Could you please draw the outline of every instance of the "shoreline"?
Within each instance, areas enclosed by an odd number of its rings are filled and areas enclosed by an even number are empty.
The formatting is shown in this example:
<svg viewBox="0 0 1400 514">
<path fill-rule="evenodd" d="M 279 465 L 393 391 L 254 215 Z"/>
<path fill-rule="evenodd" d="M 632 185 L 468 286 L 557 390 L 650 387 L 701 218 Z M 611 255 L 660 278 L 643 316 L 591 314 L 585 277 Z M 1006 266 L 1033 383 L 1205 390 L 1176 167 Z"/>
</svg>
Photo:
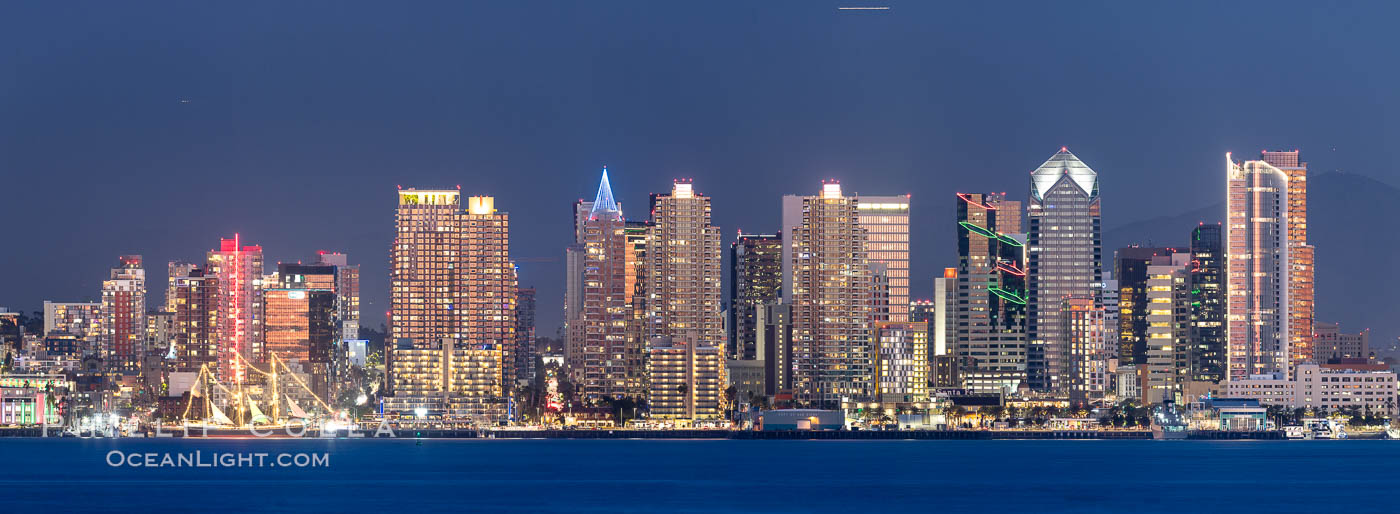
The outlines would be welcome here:
<svg viewBox="0 0 1400 514">
<path fill-rule="evenodd" d="M 123 440 L 154 439 L 318 439 L 329 440 L 364 439 L 671 439 L 748 440 L 1153 440 L 1153 432 L 1145 430 L 1094 431 L 1090 430 L 914 430 L 888 431 L 822 431 L 796 430 L 752 431 L 722 430 L 637 430 L 615 429 L 571 430 L 533 430 L 511 429 L 487 430 L 461 429 L 423 429 L 401 428 L 392 430 L 392 435 L 368 430 L 356 432 L 340 431 L 333 435 L 312 431 L 297 436 L 275 431 L 267 436 L 257 436 L 246 430 L 228 429 L 210 430 L 207 435 L 192 429 L 188 435 L 179 431 L 160 436 L 112 437 L 63 437 L 58 429 L 51 428 L 47 438 L 74 439 L 114 439 Z M 1186 440 L 1285 440 L 1282 431 L 1205 431 L 1188 431 Z M 0 438 L 45 438 L 38 427 L 0 429 Z M 1361 440 L 1373 439 L 1366 437 L 1355 437 Z"/>
</svg>

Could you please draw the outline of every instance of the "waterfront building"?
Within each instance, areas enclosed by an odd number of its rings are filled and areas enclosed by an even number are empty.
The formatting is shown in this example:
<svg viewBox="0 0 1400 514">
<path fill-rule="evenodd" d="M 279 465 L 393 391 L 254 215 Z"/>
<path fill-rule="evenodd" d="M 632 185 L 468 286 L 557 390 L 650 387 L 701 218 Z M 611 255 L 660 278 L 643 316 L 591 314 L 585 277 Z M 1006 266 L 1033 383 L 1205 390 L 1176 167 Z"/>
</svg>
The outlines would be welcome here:
<svg viewBox="0 0 1400 514">
<path fill-rule="evenodd" d="M 956 204 L 957 238 L 960 265 L 951 278 L 956 281 L 955 342 L 952 352 L 957 375 L 962 378 L 962 387 L 982 392 L 1012 393 L 1027 379 L 1027 341 L 1026 336 L 1027 308 L 1025 244 L 1024 235 L 1003 233 L 999 230 L 1001 218 L 1009 219 L 1014 226 L 1019 225 L 1019 212 L 1006 210 L 1015 204 L 1004 205 L 1004 194 L 959 194 Z"/>
<path fill-rule="evenodd" d="M 651 418 L 684 422 L 719 419 L 723 416 L 725 408 L 724 390 L 727 382 L 724 365 L 724 349 L 722 345 L 695 343 L 690 341 L 702 341 L 697 334 L 683 340 L 664 336 L 652 340 L 648 348 L 647 371 L 648 394 Z"/>
<path fill-rule="evenodd" d="M 1227 316 L 1227 380 L 1243 380 L 1255 375 L 1289 372 L 1291 336 L 1290 294 L 1294 267 L 1290 260 L 1293 247 L 1289 242 L 1290 175 L 1264 160 L 1234 162 L 1227 153 L 1227 211 L 1226 232 Z"/>
<path fill-rule="evenodd" d="M 582 224 L 583 257 L 581 316 L 578 320 L 582 347 L 579 351 L 569 350 L 578 359 L 572 364 L 581 368 L 578 372 L 580 391 L 585 398 L 633 396 L 636 392 L 635 369 L 629 365 L 628 336 L 629 320 L 636 320 L 633 308 L 629 301 L 635 289 L 636 272 L 628 261 L 629 248 L 621 206 L 615 202 L 605 168 L 591 211 Z"/>
<path fill-rule="evenodd" d="M 508 410 L 508 403 L 503 397 L 501 351 L 488 345 L 475 348 L 460 346 L 456 340 L 450 338 L 437 341 L 400 341 L 393 350 L 390 374 L 392 396 L 385 398 L 384 409 L 402 418 L 415 415 L 417 409 L 425 409 L 430 417 L 438 417 L 447 420 L 470 420 L 482 425 L 504 420 Z"/>
<path fill-rule="evenodd" d="M 1265 405 L 1289 408 L 1308 408 L 1324 412 L 1336 412 L 1345 408 L 1353 408 L 1389 416 L 1396 414 L 1397 374 L 1383 365 L 1360 365 L 1303 363 L 1295 367 L 1292 377 L 1282 372 L 1258 374 L 1242 379 L 1232 379 L 1227 384 L 1227 393 L 1229 397 L 1255 398 Z"/>
<path fill-rule="evenodd" d="M 1156 256 L 1170 256 L 1177 253 L 1177 249 L 1166 247 L 1145 247 L 1133 246 L 1119 249 L 1115 252 L 1113 277 L 1118 283 L 1118 318 L 1119 322 L 1117 326 L 1119 346 L 1117 352 L 1120 364 L 1146 364 L 1146 353 L 1148 345 L 1148 287 L 1149 277 L 1148 268 Z"/>
<path fill-rule="evenodd" d="M 394 265 L 391 274 L 391 362 L 402 348 L 425 346 L 448 353 L 489 348 L 498 353 L 497 385 L 509 389 L 515 375 L 516 313 L 516 274 L 509 255 L 509 216 L 496 210 L 493 196 L 475 196 L 467 198 L 467 208 L 463 210 L 459 190 L 418 190 L 410 188 L 398 191 L 397 231 L 392 260 Z"/>
<path fill-rule="evenodd" d="M 651 194 L 651 217 L 644 264 L 645 281 L 642 285 L 646 302 L 647 337 L 694 338 L 690 342 L 697 344 L 714 344 L 724 341 L 724 321 L 721 304 L 723 292 L 721 269 L 720 232 L 711 222 L 711 198 L 696 191 L 689 180 L 676 180 L 670 194 Z"/>
<path fill-rule="evenodd" d="M 866 258 L 870 264 L 883 266 L 887 290 L 887 305 L 882 313 L 882 320 L 897 322 L 909 322 L 910 280 L 910 216 L 911 194 L 891 196 L 856 195 L 859 226 L 866 231 Z"/>
<path fill-rule="evenodd" d="M 1176 253 L 1169 255 L 1158 255 L 1152 258 L 1147 267 L 1146 299 L 1145 308 L 1147 331 L 1142 362 L 1138 367 L 1143 377 L 1142 402 L 1146 406 L 1170 400 L 1180 403 L 1189 372 L 1188 344 L 1190 321 L 1190 291 L 1189 287 L 1190 253 Z"/>
<path fill-rule="evenodd" d="M 1094 285 L 1102 281 L 1101 218 L 1097 173 L 1067 150 L 1063 148 L 1031 173 L 1029 202 L 1027 206 L 1028 230 L 1028 279 L 1029 285 L 1027 369 L 1030 386 L 1036 390 L 1067 391 L 1067 339 L 1061 331 L 1063 325 L 1060 310 L 1065 296 L 1092 296 Z"/>
<path fill-rule="evenodd" d="M 124 255 L 119 258 L 119 265 L 110 270 L 109 279 L 102 283 L 102 346 L 106 364 L 116 371 L 127 373 L 137 373 L 145 356 L 145 332 L 146 292 L 145 273 L 140 255 Z"/>
<path fill-rule="evenodd" d="M 1191 304 L 1189 344 L 1190 363 L 1189 380 L 1217 383 L 1224 379 L 1226 338 L 1225 321 L 1226 309 L 1225 258 L 1221 223 L 1212 225 L 1202 224 L 1192 230 L 1190 276 Z"/>
<path fill-rule="evenodd" d="M 1286 234 L 1288 275 L 1287 279 L 1288 325 L 1288 358 L 1291 365 L 1314 360 L 1312 339 L 1314 318 L 1314 304 L 1315 248 L 1307 242 L 1307 164 L 1300 161 L 1298 150 L 1288 151 L 1261 151 L 1260 159 L 1283 173 L 1287 178 L 1287 197 Z"/>
<path fill-rule="evenodd" d="M 877 358 L 876 375 L 879 402 L 918 402 L 928 400 L 929 367 L 928 350 L 928 324 L 921 322 L 905 322 L 881 321 L 874 324 Z"/>
<path fill-rule="evenodd" d="M 794 400 L 806 406 L 835 407 L 844 399 L 869 399 L 874 395 L 870 316 L 871 275 L 866 255 L 865 230 L 859 226 L 858 198 L 843 195 L 839 182 L 825 182 L 819 196 L 798 197 L 799 221 L 783 228 L 792 236 L 784 251 L 791 254 L 790 274 L 791 292 L 792 326 Z"/>
<path fill-rule="evenodd" d="M 730 271 L 731 291 L 728 309 L 730 322 L 729 338 L 730 354 L 733 358 L 742 360 L 755 359 L 759 351 L 758 343 L 760 328 L 757 322 L 759 309 L 764 305 L 777 301 L 782 283 L 782 267 L 783 243 L 781 234 L 740 234 L 730 247 Z"/>
<path fill-rule="evenodd" d="M 243 246 L 237 233 L 233 239 L 221 239 L 219 249 L 207 252 L 205 274 L 216 278 L 218 287 L 216 332 L 218 357 L 217 375 L 227 383 L 243 383 L 247 378 L 247 363 L 261 360 L 263 354 L 262 341 L 261 298 L 264 270 L 263 249 L 259 246 Z"/>
<path fill-rule="evenodd" d="M 461 195 L 459 190 L 419 190 L 410 188 L 399 190 L 396 217 L 396 234 L 391 256 L 391 302 L 388 346 L 396 351 L 402 342 L 407 341 L 410 346 L 434 346 L 444 339 L 459 339 L 461 325 L 457 305 L 460 293 L 458 280 L 461 246 Z"/>
<path fill-rule="evenodd" d="M 459 224 L 461 235 L 460 261 L 457 265 L 459 286 L 455 305 L 461 318 L 458 333 L 462 343 L 469 348 L 492 346 L 501 352 L 503 383 L 507 391 L 512 390 L 516 373 L 516 296 L 518 287 L 514 264 L 511 260 L 509 240 L 510 228 L 508 213 L 498 211 L 494 205 L 494 198 L 489 196 L 472 196 Z"/>
</svg>

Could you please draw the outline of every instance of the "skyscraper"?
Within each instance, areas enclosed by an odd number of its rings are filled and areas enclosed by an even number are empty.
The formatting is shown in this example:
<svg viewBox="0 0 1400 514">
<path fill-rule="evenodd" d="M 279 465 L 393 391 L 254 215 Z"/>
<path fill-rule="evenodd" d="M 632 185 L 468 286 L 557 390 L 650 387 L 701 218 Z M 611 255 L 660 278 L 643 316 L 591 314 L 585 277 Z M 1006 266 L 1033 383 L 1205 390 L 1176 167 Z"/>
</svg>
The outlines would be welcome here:
<svg viewBox="0 0 1400 514">
<path fill-rule="evenodd" d="M 261 298 L 264 269 L 263 253 L 261 246 L 241 246 L 240 237 L 236 234 L 234 239 L 221 239 L 219 250 L 210 250 L 207 254 L 207 266 L 205 273 L 216 278 L 219 289 L 217 300 L 218 318 L 216 326 L 218 342 L 218 374 L 224 382 L 241 383 L 247 378 L 247 363 L 262 360 Z"/>
<path fill-rule="evenodd" d="M 174 324 L 173 345 L 176 359 L 174 372 L 197 373 L 206 365 L 210 372 L 217 372 L 220 355 L 218 332 L 219 308 L 219 285 L 217 277 L 206 274 L 203 268 L 191 268 L 181 276 L 174 277 L 169 285 L 174 297 Z"/>
<path fill-rule="evenodd" d="M 500 366 L 494 387 L 509 390 L 514 374 L 516 274 L 509 256 L 509 219 L 507 214 L 496 210 L 493 196 L 470 196 L 466 211 L 462 210 L 460 190 L 417 190 L 412 188 L 398 191 L 397 233 L 393 254 L 390 337 L 394 340 L 391 358 L 402 349 L 438 350 L 442 355 L 479 355 L 475 351 L 497 352 L 487 360 Z M 448 359 L 442 362 L 462 364 L 467 360 Z M 394 378 L 391 383 L 398 387 L 407 383 Z M 417 390 L 419 385 L 407 385 L 408 390 Z"/>
<path fill-rule="evenodd" d="M 274 356 L 293 369 L 297 368 L 311 376 L 311 389 L 319 398 L 327 398 L 330 384 L 333 351 L 341 333 L 337 318 L 336 293 L 330 289 L 299 289 L 271 288 L 264 291 L 263 299 L 264 347 L 269 360 Z"/>
<path fill-rule="evenodd" d="M 338 316 L 341 329 L 340 339 L 345 340 L 359 339 L 360 315 L 360 265 L 349 265 L 347 255 L 343 253 L 319 251 L 317 264 L 335 266 L 337 306 Z"/>
<path fill-rule="evenodd" d="M 764 304 L 777 302 L 782 282 L 782 233 L 770 235 L 741 233 L 730 247 L 731 266 L 730 281 L 732 287 L 729 304 L 730 328 L 729 342 L 730 354 L 734 359 L 751 360 L 756 359 L 759 352 L 757 345 L 761 328 L 758 324 L 758 313 Z"/>
<path fill-rule="evenodd" d="M 819 196 L 800 197 L 796 205 L 801 217 L 797 223 L 783 227 L 791 236 L 790 252 L 786 245 L 785 252 L 791 254 L 790 277 L 784 279 L 791 282 L 792 338 L 794 365 L 794 399 L 800 403 L 817 407 L 835 407 L 844 399 L 867 399 L 873 397 L 873 358 L 870 321 L 871 278 L 866 253 L 865 230 L 859 226 L 857 199 L 843 195 L 839 183 L 826 182 Z"/>
<path fill-rule="evenodd" d="M 1063 330 L 1069 340 L 1070 379 L 1069 384 L 1069 396 L 1072 402 L 1082 405 L 1103 397 L 1109 388 L 1107 361 L 1108 352 L 1107 335 L 1110 330 L 1105 323 L 1105 307 L 1093 298 L 1071 297 L 1065 299 L 1062 305 Z"/>
<path fill-rule="evenodd" d="M 145 331 L 146 293 L 145 272 L 142 266 L 142 258 L 138 255 L 120 256 L 118 267 L 110 269 L 109 279 L 102 283 L 102 313 L 104 358 L 109 369 L 133 373 L 139 370 L 145 355 Z"/>
<path fill-rule="evenodd" d="M 583 279 L 586 262 L 586 250 L 584 241 L 585 225 L 591 214 L 593 201 L 578 200 L 572 204 L 571 215 L 574 237 L 572 243 L 566 247 L 565 254 L 566 275 L 565 280 L 566 293 L 564 303 L 565 342 L 564 347 L 566 370 L 576 383 L 581 383 L 584 366 L 583 361 L 583 353 L 585 334 L 583 318 L 584 285 Z"/>
<path fill-rule="evenodd" d="M 1179 252 L 1168 255 L 1152 256 L 1147 269 L 1146 324 L 1147 338 L 1141 362 L 1136 364 L 1143 374 L 1142 389 L 1142 404 L 1153 404 L 1168 401 L 1180 401 L 1189 372 L 1190 285 L 1190 253 Z"/>
<path fill-rule="evenodd" d="M 1262 159 L 1236 163 L 1227 152 L 1227 212 L 1226 231 L 1227 317 L 1227 380 L 1243 380 L 1254 374 L 1289 372 L 1290 321 L 1291 247 L 1288 243 L 1288 230 L 1290 179 L 1288 174 Z"/>
<path fill-rule="evenodd" d="M 398 191 L 398 206 L 396 216 L 396 234 L 391 259 L 391 304 L 388 348 L 397 348 L 401 342 L 414 347 L 437 345 L 444 338 L 459 338 L 460 321 L 457 309 L 460 291 L 458 279 L 461 244 L 461 215 L 460 190 L 418 190 L 411 188 Z"/>
<path fill-rule="evenodd" d="M 165 302 L 163 310 L 167 312 L 174 312 L 175 291 L 172 287 L 177 277 L 187 277 L 190 271 L 197 267 L 195 264 L 181 261 L 169 261 L 167 265 L 167 288 L 165 294 Z"/>
<path fill-rule="evenodd" d="M 510 228 L 508 214 L 495 209 L 493 196 L 472 196 L 459 224 L 461 235 L 460 261 L 457 265 L 458 275 L 457 299 L 454 304 L 461 319 L 459 338 L 470 348 L 492 347 L 501 350 L 502 378 L 500 382 L 507 392 L 513 388 L 516 371 L 516 321 L 515 317 L 517 285 L 514 265 L 511 260 L 509 240 Z"/>
<path fill-rule="evenodd" d="M 1155 256 L 1169 256 L 1178 251 L 1172 248 L 1132 246 L 1115 251 L 1113 278 L 1117 281 L 1119 290 L 1119 323 L 1116 329 L 1119 335 L 1118 359 L 1120 365 L 1133 365 L 1144 364 L 1147 347 L 1148 312 L 1149 306 L 1147 299 L 1149 278 L 1148 269 Z"/>
<path fill-rule="evenodd" d="M 607 173 L 604 169 L 597 194 L 582 228 L 583 256 L 581 318 L 581 351 L 569 350 L 578 360 L 573 364 L 582 368 L 578 375 L 582 394 L 589 398 L 626 396 L 636 392 L 629 388 L 629 378 L 635 370 L 629 370 L 627 351 L 628 323 L 633 317 L 629 303 L 626 225 L 620 206 L 614 200 Z"/>
<path fill-rule="evenodd" d="M 1032 388 L 1054 391 L 1066 391 L 1068 339 L 1062 333 L 1061 307 L 1065 296 L 1092 296 L 1094 285 L 1102 281 L 1101 221 L 1097 173 L 1064 147 L 1031 173 L 1029 202 L 1027 208 L 1029 247 L 1028 377 Z"/>
<path fill-rule="evenodd" d="M 1025 247 L 1020 234 L 1009 235 L 999 231 L 1002 218 L 1014 220 L 1013 226 L 1019 225 L 1020 212 L 1003 208 L 1004 195 L 960 194 L 956 203 L 957 239 L 959 266 L 956 272 L 954 366 L 963 387 L 980 391 L 1006 393 L 1016 390 L 1026 378 L 1027 368 L 1026 309 L 1027 300 L 1026 283 Z"/>
<path fill-rule="evenodd" d="M 870 263 L 883 265 L 888 283 L 888 321 L 909 322 L 910 216 L 911 195 L 885 196 L 857 195 L 858 223 L 866 232 L 867 258 Z"/>
<path fill-rule="evenodd" d="M 1287 236 L 1289 272 L 1288 281 L 1289 323 L 1289 356 L 1291 365 L 1314 360 L 1313 350 L 1314 296 L 1314 247 L 1307 242 L 1307 164 L 1299 160 L 1299 150 L 1289 151 L 1262 151 L 1260 159 L 1283 172 L 1288 177 L 1287 196 Z"/>
<path fill-rule="evenodd" d="M 528 383 L 537 371 L 535 361 L 538 355 L 536 347 L 536 289 L 532 287 L 527 288 L 523 287 L 517 289 L 516 300 L 516 349 L 516 381 Z"/>
<path fill-rule="evenodd" d="M 675 340 L 688 340 L 695 347 L 724 347 L 724 322 L 721 311 L 723 288 L 721 270 L 720 231 L 711 222 L 711 198 L 695 191 L 690 180 L 674 181 L 670 194 L 652 194 L 651 199 L 651 221 L 645 265 L 648 332 L 648 338 L 669 337 Z"/>
<path fill-rule="evenodd" d="M 1197 381 L 1219 382 L 1224 379 L 1226 341 L 1225 326 L 1226 291 L 1224 266 L 1225 258 L 1222 237 L 1222 225 L 1218 224 L 1202 224 L 1192 230 L 1190 282 L 1191 295 L 1190 346 L 1190 380 Z"/>
</svg>

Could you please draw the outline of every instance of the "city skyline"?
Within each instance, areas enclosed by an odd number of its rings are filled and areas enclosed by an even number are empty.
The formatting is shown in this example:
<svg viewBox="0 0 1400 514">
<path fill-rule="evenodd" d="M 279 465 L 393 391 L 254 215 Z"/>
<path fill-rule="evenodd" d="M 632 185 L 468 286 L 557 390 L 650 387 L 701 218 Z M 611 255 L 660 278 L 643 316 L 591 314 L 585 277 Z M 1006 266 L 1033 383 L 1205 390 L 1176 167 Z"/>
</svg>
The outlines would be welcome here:
<svg viewBox="0 0 1400 514">
<path fill-rule="evenodd" d="M 36 218 L 42 195 L 26 195 L 0 203 L 0 211 L 33 224 L 40 252 L 4 252 L 0 266 L 36 271 L 0 287 L 0 306 L 38 310 L 44 301 L 94 301 L 103 273 L 52 273 L 53 269 L 100 270 L 117 254 L 142 254 L 149 263 L 201 260 L 211 237 L 240 233 L 267 248 L 267 263 L 304 260 L 317 250 L 337 250 L 370 267 L 387 264 L 392 223 L 374 206 L 392 207 L 387 187 L 456 187 L 515 207 L 513 255 L 521 266 L 520 285 L 539 287 L 539 336 L 551 336 L 562 323 L 563 269 L 558 247 L 569 229 L 557 223 L 559 207 L 593 188 L 599 167 L 611 166 L 619 201 L 637 207 L 676 178 L 691 178 L 713 196 L 724 245 L 737 234 L 779 231 L 774 196 L 804 192 L 822 178 L 837 178 L 852 193 L 913 196 L 913 225 L 928 228 L 912 236 L 911 298 L 932 298 L 931 278 L 955 259 L 955 227 L 940 221 L 955 206 L 948 193 L 1006 191 L 1023 201 L 1023 176 L 1052 149 L 1067 145 L 1105 173 L 1104 230 L 1215 205 L 1221 154 L 1302 148 L 1316 177 L 1340 169 L 1394 184 L 1400 156 L 1374 150 L 1392 138 L 1383 117 L 1391 101 L 1372 87 L 1394 71 L 1346 63 L 1384 61 L 1362 31 L 1340 28 L 1376 23 L 1336 13 L 1212 6 L 1210 17 L 1193 10 L 1146 6 L 1026 6 L 1026 17 L 1084 29 L 1027 50 L 1028 31 L 987 30 L 993 13 L 979 6 L 930 7 L 914 4 L 859 18 L 773 5 L 749 7 L 769 32 L 747 32 L 723 15 L 653 6 L 629 14 L 679 38 L 606 31 L 615 13 L 576 10 L 539 28 L 559 34 L 532 47 L 505 43 L 501 56 L 462 57 L 454 50 L 428 50 L 448 60 L 390 62 L 429 43 L 444 48 L 516 41 L 517 34 L 474 21 L 405 29 L 401 15 L 386 12 L 385 26 L 371 30 L 378 52 L 342 32 L 345 21 L 317 20 L 307 8 L 292 7 L 284 14 L 325 44 L 300 39 L 265 20 L 237 18 L 270 31 L 268 42 L 207 29 L 183 50 L 151 50 L 134 37 L 106 27 L 113 18 L 151 35 L 180 36 L 209 25 L 161 23 L 201 11 L 197 6 L 161 12 L 98 6 L 93 15 L 36 35 L 37 22 L 5 32 L 20 53 L 0 58 L 22 72 L 0 104 L 0 165 L 18 190 L 60 190 L 92 211 L 121 213 L 121 221 L 66 211 Z M 1290 25 L 1306 14 L 1302 32 L 1363 38 L 1342 56 L 1296 38 L 1275 42 L 1268 55 L 1290 55 L 1292 68 L 1318 71 L 1296 77 L 1260 58 L 1264 48 L 1235 32 Z M 1349 313 L 1370 303 L 1347 304 L 1336 281 L 1319 280 L 1319 320 L 1337 319 L 1394 336 L 1400 331 Z M 388 276 L 365 273 L 364 326 L 378 328 L 388 307 Z M 130 68 L 103 92 L 42 86 L 41 75 L 86 79 L 92 73 Z M 21 41 L 71 40 L 86 32 L 108 38 L 108 51 L 59 52 Z M 1172 32 L 1121 33 L 1112 20 L 1146 15 L 1174 22 Z M 414 84 L 361 76 L 362 65 L 385 65 L 426 79 Z M 1100 77 L 1084 83 L 1032 80 L 1066 65 Z M 671 43 L 648 54 L 628 44 L 658 36 Z M 1290 77 L 1261 92 L 1249 72 Z M 499 88 L 502 80 L 559 84 L 512 92 Z M 298 190 L 294 200 L 259 192 L 268 182 Z M 172 199 L 157 209 L 128 201 L 134 193 Z M 52 8 L 34 7 L 30 20 L 60 20 Z M 783 29 L 776 21 L 796 21 L 821 30 Z M 161 291 L 165 274 L 151 272 L 148 287 Z M 486 5 L 486 12 L 511 16 L 518 8 Z M 674 92 L 695 100 L 690 106 L 666 102 Z M 754 78 L 740 89 L 723 78 L 728 75 Z M 1318 254 L 1323 272 L 1340 256 Z M 1182 29 L 1206 36 L 1179 43 Z M 1208 92 L 1193 77 L 1214 76 Z M 468 20 L 462 11 L 444 13 L 443 19 Z M 652 73 L 628 73 L 637 61 Z M 322 76 L 365 78 L 329 83 Z M 1183 244 L 1184 236 L 1155 244 Z"/>
</svg>

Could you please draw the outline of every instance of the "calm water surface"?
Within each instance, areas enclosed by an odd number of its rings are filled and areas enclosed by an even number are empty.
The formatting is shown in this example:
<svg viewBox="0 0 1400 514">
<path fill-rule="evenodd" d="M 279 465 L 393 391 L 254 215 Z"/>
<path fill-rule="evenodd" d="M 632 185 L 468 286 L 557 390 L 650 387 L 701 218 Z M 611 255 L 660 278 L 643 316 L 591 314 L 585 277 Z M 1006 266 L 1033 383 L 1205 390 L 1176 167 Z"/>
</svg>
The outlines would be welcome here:
<svg viewBox="0 0 1400 514">
<path fill-rule="evenodd" d="M 569 512 L 591 511 L 934 512 L 1122 512 L 1394 512 L 1400 476 L 1400 441 L 780 441 L 670 440 L 424 440 L 342 440 L 0 439 L 1 512 L 131 511 L 155 508 L 161 512 L 274 510 L 364 512 L 464 511 Z M 329 453 L 328 468 L 137 468 L 108 466 L 106 458 L 111 450 L 126 452 L 184 453 L 200 451 L 208 462 L 214 452 Z"/>
</svg>

